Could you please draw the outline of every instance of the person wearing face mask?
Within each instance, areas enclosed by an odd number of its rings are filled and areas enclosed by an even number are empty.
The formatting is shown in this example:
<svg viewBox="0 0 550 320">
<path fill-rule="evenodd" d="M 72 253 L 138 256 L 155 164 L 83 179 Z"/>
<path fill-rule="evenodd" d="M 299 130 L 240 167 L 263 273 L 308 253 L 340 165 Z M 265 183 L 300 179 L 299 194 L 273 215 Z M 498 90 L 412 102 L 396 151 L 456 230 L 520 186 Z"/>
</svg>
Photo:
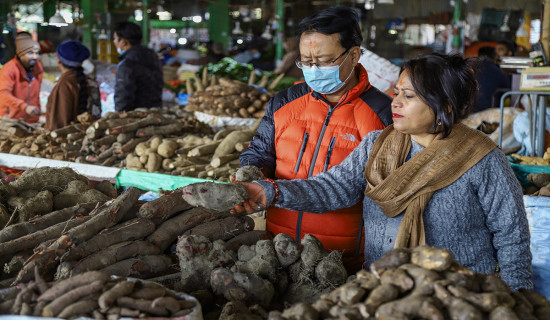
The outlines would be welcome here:
<svg viewBox="0 0 550 320">
<path fill-rule="evenodd" d="M 497 274 L 512 290 L 533 289 L 529 226 L 523 200 L 522 189 L 505 155 L 489 137 L 478 130 L 469 128 L 461 122 L 473 108 L 477 89 L 474 61 L 465 59 L 458 54 L 448 55 L 433 53 L 402 63 L 399 79 L 394 88 L 394 98 L 391 104 L 393 124 L 384 129 L 370 132 L 348 157 L 328 171 L 306 179 L 242 182 L 248 191 L 249 198 L 233 209 L 232 213 L 245 212 L 251 213 L 269 205 L 301 211 L 322 212 L 346 207 L 359 201 L 363 202 L 363 217 L 365 222 L 364 267 L 368 267 L 393 248 L 413 248 L 426 245 L 447 249 L 460 265 L 481 274 Z M 482 318 L 480 314 L 469 319 Z M 480 274 L 479 283 L 485 280 Z M 330 224 L 327 229 L 334 230 Z"/>
<path fill-rule="evenodd" d="M 40 101 L 39 96 L 43 73 L 43 69 L 39 60 L 39 46 L 38 42 L 34 41 L 29 33 L 21 32 L 16 35 L 16 56 L 5 64 L 0 70 L 0 116 L 8 117 L 14 119 L 21 119 L 29 123 L 34 123 L 38 122 L 40 111 Z"/>
<path fill-rule="evenodd" d="M 363 139 L 370 131 L 382 129 L 392 123 L 389 97 L 370 84 L 366 70 L 358 62 L 362 53 L 360 47 L 362 36 L 356 12 L 349 7 L 336 7 L 323 10 L 301 21 L 298 34 L 299 54 L 296 64 L 302 70 L 305 81 L 280 92 L 269 101 L 266 112 L 248 149 L 240 155 L 241 166 L 250 165 L 260 168 L 267 178 L 287 179 L 308 178 L 328 170 L 342 161 Z M 340 250 L 343 254 L 343 261 L 350 274 L 361 268 L 363 262 L 361 202 L 358 200 L 346 208 L 322 214 L 272 207 L 267 209 L 266 229 L 274 234 L 285 233 L 299 241 L 305 234 L 313 234 L 321 241 L 327 250 Z"/>
<path fill-rule="evenodd" d="M 147 48 L 141 44 L 142 35 L 141 29 L 137 24 L 130 22 L 122 22 L 115 26 L 114 31 L 114 43 L 120 56 L 116 76 L 115 95 L 114 93 L 115 110 L 120 111 L 129 111 L 138 108 L 162 107 L 163 72 L 161 63 L 156 53 L 152 50 Z"/>
</svg>

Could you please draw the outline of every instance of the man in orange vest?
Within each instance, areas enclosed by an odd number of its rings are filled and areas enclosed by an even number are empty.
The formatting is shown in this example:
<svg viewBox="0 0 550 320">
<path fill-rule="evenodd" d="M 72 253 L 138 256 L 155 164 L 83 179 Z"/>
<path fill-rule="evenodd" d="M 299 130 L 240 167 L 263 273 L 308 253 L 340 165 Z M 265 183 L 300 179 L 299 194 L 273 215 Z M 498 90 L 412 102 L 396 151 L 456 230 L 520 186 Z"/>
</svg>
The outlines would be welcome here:
<svg viewBox="0 0 550 320">
<path fill-rule="evenodd" d="M 282 91 L 272 98 L 250 146 L 240 157 L 241 166 L 252 165 L 260 168 L 266 177 L 280 179 L 304 179 L 328 170 L 343 161 L 370 131 L 382 129 L 392 123 L 391 98 L 370 84 L 365 68 L 360 64 L 362 36 L 356 13 L 352 8 L 336 7 L 323 10 L 303 20 L 299 26 L 299 55 L 296 63 L 303 73 L 305 82 Z M 305 234 L 313 234 L 322 242 L 326 250 L 337 250 L 343 252 L 343 261 L 349 273 L 355 273 L 363 265 L 362 205 L 359 203 L 352 207 L 322 214 L 299 212 L 273 207 L 267 209 L 266 229 L 276 234 L 284 232 L 299 241 Z"/>
<path fill-rule="evenodd" d="M 15 42 L 16 46 L 16 56 L 5 64 L 0 70 L 0 116 L 8 117 L 14 119 L 21 119 L 30 123 L 34 123 L 38 121 L 38 117 L 40 113 L 40 103 L 39 96 L 42 79 L 43 69 L 39 61 L 39 44 L 33 40 L 30 34 L 25 32 L 17 33 Z"/>
</svg>

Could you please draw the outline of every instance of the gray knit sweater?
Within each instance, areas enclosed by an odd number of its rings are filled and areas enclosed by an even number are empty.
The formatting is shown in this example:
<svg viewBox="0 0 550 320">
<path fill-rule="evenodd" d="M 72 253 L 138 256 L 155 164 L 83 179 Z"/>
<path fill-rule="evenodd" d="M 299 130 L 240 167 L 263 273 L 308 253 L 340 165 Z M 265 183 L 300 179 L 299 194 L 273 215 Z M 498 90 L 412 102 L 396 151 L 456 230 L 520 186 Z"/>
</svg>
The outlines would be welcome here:
<svg viewBox="0 0 550 320">
<path fill-rule="evenodd" d="M 505 156 L 499 149 L 495 149 L 448 187 L 439 190 L 434 193 L 425 210 L 423 215 L 427 245 L 445 248 L 453 252 L 457 261 L 466 267 L 480 273 L 494 273 L 497 259 L 500 267 L 502 279 L 513 289 L 532 288 L 530 238 L 521 188 Z M 257 181 L 264 187 L 269 204 L 297 211 L 321 213 L 351 206 L 363 199 L 363 217 L 365 225 L 365 268 L 391 249 L 403 214 L 393 218 L 386 217 L 378 205 L 364 195 L 366 184 L 364 169 L 374 142 L 382 131 L 375 131 L 368 134 L 357 148 L 340 164 L 307 180 L 277 180 L 280 191 L 278 202 L 273 204 L 274 190 L 271 182 Z M 411 157 L 424 148 L 412 140 Z"/>
</svg>

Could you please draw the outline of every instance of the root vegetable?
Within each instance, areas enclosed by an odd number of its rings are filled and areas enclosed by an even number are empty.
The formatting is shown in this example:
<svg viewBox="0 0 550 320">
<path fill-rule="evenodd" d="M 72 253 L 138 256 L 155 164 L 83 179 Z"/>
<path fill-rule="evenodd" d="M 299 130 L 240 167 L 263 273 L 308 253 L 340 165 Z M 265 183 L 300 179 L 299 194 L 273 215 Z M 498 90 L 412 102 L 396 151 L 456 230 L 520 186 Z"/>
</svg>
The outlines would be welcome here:
<svg viewBox="0 0 550 320">
<path fill-rule="evenodd" d="M 400 269 L 391 269 L 383 272 L 380 281 L 383 284 L 390 284 L 400 289 L 401 293 L 407 291 L 414 287 L 414 282 L 404 270 Z"/>
<path fill-rule="evenodd" d="M 139 137 L 145 137 L 157 135 L 164 135 L 175 134 L 181 131 L 182 129 L 181 125 L 176 123 L 172 123 L 174 124 L 170 124 L 162 126 L 150 126 L 138 129 L 136 132 L 136 136 Z"/>
<path fill-rule="evenodd" d="M 175 153 L 175 151 L 178 147 L 178 143 L 172 140 L 165 140 L 158 146 L 157 153 L 161 156 L 165 158 L 172 158 Z"/>
<path fill-rule="evenodd" d="M 162 157 L 156 153 L 149 153 L 149 155 L 147 161 L 146 166 L 145 166 L 148 172 L 158 172 L 162 164 Z"/>
<path fill-rule="evenodd" d="M 237 235 L 254 229 L 254 222 L 252 218 L 246 216 L 244 217 L 237 217 L 232 216 L 204 223 L 203 223 L 184 233 L 188 235 L 203 236 L 207 237 L 210 241 L 219 240 L 227 240 Z"/>
<path fill-rule="evenodd" d="M 129 295 L 134 290 L 135 282 L 125 281 L 119 281 L 115 286 L 108 290 L 102 293 L 97 302 L 98 302 L 100 308 L 105 309 L 111 307 L 116 300 L 120 297 Z"/>
<path fill-rule="evenodd" d="M 225 164 L 231 161 L 239 158 L 240 154 L 236 153 L 232 153 L 232 154 L 225 155 L 223 156 L 213 157 L 210 163 L 211 166 L 215 168 L 218 168 L 224 164 Z"/>
<path fill-rule="evenodd" d="M 169 247 L 172 243 L 176 241 L 178 236 L 182 234 L 186 231 L 204 222 L 211 221 L 219 218 L 226 214 L 215 211 L 206 209 L 206 208 L 197 207 L 186 211 L 178 215 L 163 222 L 152 234 L 147 237 L 147 241 L 153 243 L 163 251 Z"/>
<path fill-rule="evenodd" d="M 367 299 L 366 304 L 375 308 L 389 301 L 395 300 L 399 295 L 399 288 L 389 284 L 385 285 L 383 284 L 373 289 Z"/>
<path fill-rule="evenodd" d="M 103 283 L 109 279 L 108 275 L 104 273 L 96 271 L 90 271 L 62 281 L 57 282 L 45 292 L 37 298 L 37 301 L 50 301 L 65 294 L 73 289 L 90 284 L 95 281 L 99 281 Z"/>
<path fill-rule="evenodd" d="M 17 210 L 20 222 L 27 221 L 35 216 L 45 214 L 51 212 L 53 208 L 53 196 L 50 191 L 46 190 L 40 192 L 36 192 L 32 190 L 28 190 L 27 192 L 21 193 L 21 196 L 15 196 L 8 199 L 8 204 L 16 210 Z"/>
<path fill-rule="evenodd" d="M 239 248 L 244 245 L 249 246 L 255 245 L 259 240 L 272 240 L 273 236 L 270 232 L 261 230 L 253 230 L 238 235 L 226 241 L 226 248 L 227 248 L 235 252 L 237 252 Z"/>
<path fill-rule="evenodd" d="M 99 202 L 103 202 L 113 199 L 109 196 L 104 194 L 98 190 L 94 189 L 90 189 L 87 184 L 79 180 L 73 180 L 67 185 L 67 189 L 60 193 L 54 196 L 53 200 L 54 208 L 58 210 L 74 206 L 80 203 Z"/>
<path fill-rule="evenodd" d="M 69 208 L 67 208 L 49 213 L 42 216 L 38 216 L 31 220 L 26 222 L 15 224 L 0 230 L 0 243 L 3 243 L 46 228 L 61 222 L 69 220 L 72 216 L 87 215 L 96 205 L 96 203 L 91 203 L 87 204 L 83 204 Z"/>
<path fill-rule="evenodd" d="M 157 298 L 153 300 L 151 306 L 154 308 L 162 308 L 166 310 L 172 315 L 179 311 L 180 309 L 180 303 L 175 298 L 169 297 L 157 297 Z"/>
<path fill-rule="evenodd" d="M 376 312 L 376 317 L 389 316 L 396 314 L 402 314 L 411 318 L 417 317 L 432 320 L 443 320 L 444 317 L 441 311 L 436 307 L 436 303 L 433 298 L 412 296 L 386 303 L 380 306 Z"/>
<path fill-rule="evenodd" d="M 71 276 L 92 270 L 98 270 L 106 267 L 120 261 L 140 255 L 153 255 L 160 254 L 159 248 L 149 242 L 143 241 L 124 241 L 126 242 L 117 243 L 97 252 L 92 254 L 78 262 L 71 271 Z"/>
<path fill-rule="evenodd" d="M 230 154 L 235 151 L 235 144 L 239 142 L 251 140 L 255 134 L 255 128 L 248 130 L 240 130 L 234 131 L 227 135 L 217 147 L 214 153 L 214 157 L 217 157 Z"/>
<path fill-rule="evenodd" d="M 410 250 L 405 248 L 400 248 L 389 251 L 385 254 L 378 260 L 371 264 L 370 268 L 371 272 L 378 276 L 381 271 L 389 269 L 398 267 L 409 262 L 410 260 Z"/>
<path fill-rule="evenodd" d="M 170 257 L 163 255 L 146 255 L 136 258 L 125 259 L 100 270 L 106 273 L 123 277 L 135 277 L 144 279 L 162 275 L 172 263 Z"/>
<path fill-rule="evenodd" d="M 39 190 L 47 190 L 55 194 L 60 192 L 65 189 L 66 185 L 71 181 L 76 180 L 80 180 L 88 184 L 88 178 L 78 174 L 70 168 L 66 167 L 62 168 L 40 167 L 42 168 L 30 169 L 25 171 L 18 180 L 11 183 L 10 184 L 18 194 L 23 191 L 32 189 Z"/>
<path fill-rule="evenodd" d="M 62 310 L 57 316 L 59 318 L 65 318 L 63 319 L 71 318 L 77 315 L 81 314 L 85 314 L 93 311 L 98 308 L 98 301 L 94 299 L 90 299 L 88 300 L 84 300 L 75 302 L 69 305 Z"/>
<path fill-rule="evenodd" d="M 176 190 L 176 191 L 168 195 L 163 196 L 156 199 L 148 202 L 141 206 L 138 213 L 138 216 L 149 219 L 158 219 L 165 220 L 177 213 L 189 209 L 193 207 L 183 199 L 181 190 Z"/>
<path fill-rule="evenodd" d="M 94 189 L 99 191 L 105 195 L 112 199 L 117 198 L 118 194 L 112 183 L 106 180 L 103 180 L 94 186 Z"/>
<path fill-rule="evenodd" d="M 69 291 L 58 297 L 43 308 L 42 315 L 44 317 L 51 317 L 56 316 L 66 307 L 72 302 L 78 300 L 83 297 L 99 291 L 103 288 L 104 281 L 100 280 L 96 280 L 92 282 L 92 283 L 75 288 Z"/>
<path fill-rule="evenodd" d="M 135 299 L 128 297 L 119 297 L 117 300 L 117 305 L 121 307 L 136 310 L 136 309 L 150 314 L 156 316 L 163 316 L 165 317 L 171 314 L 164 308 L 160 307 L 156 307 L 156 308 L 152 306 L 152 301 L 148 300 L 139 299 Z"/>
<path fill-rule="evenodd" d="M 442 271 L 448 269 L 454 261 L 454 255 L 450 251 L 438 248 L 422 246 L 423 247 L 417 247 L 412 250 L 411 258 L 411 262 L 424 268 L 437 271 Z"/>
<path fill-rule="evenodd" d="M 140 195 L 139 189 L 131 188 L 124 192 L 117 198 L 97 209 L 97 214 L 93 215 L 93 218 L 80 225 L 69 230 L 67 234 L 69 241 L 76 245 L 77 245 L 89 239 L 103 229 L 114 225 L 120 221 L 124 216 L 125 213 L 132 208 L 132 207 L 137 201 Z"/>
<path fill-rule="evenodd" d="M 186 186 L 182 188 L 183 194 L 183 198 L 190 204 L 194 206 L 200 206 L 221 211 L 228 211 L 236 205 L 241 203 L 248 198 L 248 193 L 244 187 L 244 186 L 237 184 L 221 184 L 210 182 L 205 182 L 201 183 L 197 183 Z"/>
<path fill-rule="evenodd" d="M 102 231 L 87 241 L 71 249 L 62 257 L 62 261 L 71 261 L 78 260 L 102 249 L 117 243 L 125 241 L 130 241 L 140 239 L 152 233 L 155 229 L 155 224 L 147 219 L 139 218 L 135 218 Z"/>
<path fill-rule="evenodd" d="M 63 222 L 58 223 L 54 225 L 19 238 L 11 240 L 6 242 L 0 243 L 0 251 L 4 255 L 9 255 L 24 250 L 33 248 L 44 241 L 58 238 L 66 229 L 73 228 L 92 218 L 88 216 L 82 216 Z"/>
</svg>

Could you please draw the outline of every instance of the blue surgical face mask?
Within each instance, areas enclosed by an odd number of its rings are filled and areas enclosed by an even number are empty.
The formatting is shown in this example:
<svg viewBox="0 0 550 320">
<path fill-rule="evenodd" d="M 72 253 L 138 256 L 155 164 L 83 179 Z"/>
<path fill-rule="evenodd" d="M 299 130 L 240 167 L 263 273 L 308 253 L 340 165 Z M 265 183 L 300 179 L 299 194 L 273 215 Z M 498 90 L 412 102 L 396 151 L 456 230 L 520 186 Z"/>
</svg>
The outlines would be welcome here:
<svg viewBox="0 0 550 320">
<path fill-rule="evenodd" d="M 117 51 L 119 55 L 123 55 L 126 51 L 121 49 L 118 47 L 117 46 Z"/>
<path fill-rule="evenodd" d="M 260 52 L 257 52 L 253 54 L 253 58 L 255 59 L 259 59 L 261 55 Z"/>
<path fill-rule="evenodd" d="M 347 77 L 343 82 L 340 80 L 339 71 L 340 66 L 344 63 L 348 56 L 340 65 L 323 67 L 319 67 L 315 65 L 311 67 L 304 66 L 302 70 L 305 80 L 309 87 L 315 91 L 322 94 L 331 94 L 337 91 L 342 88 L 351 75 L 354 69 L 352 69 L 350 73 Z"/>
</svg>

